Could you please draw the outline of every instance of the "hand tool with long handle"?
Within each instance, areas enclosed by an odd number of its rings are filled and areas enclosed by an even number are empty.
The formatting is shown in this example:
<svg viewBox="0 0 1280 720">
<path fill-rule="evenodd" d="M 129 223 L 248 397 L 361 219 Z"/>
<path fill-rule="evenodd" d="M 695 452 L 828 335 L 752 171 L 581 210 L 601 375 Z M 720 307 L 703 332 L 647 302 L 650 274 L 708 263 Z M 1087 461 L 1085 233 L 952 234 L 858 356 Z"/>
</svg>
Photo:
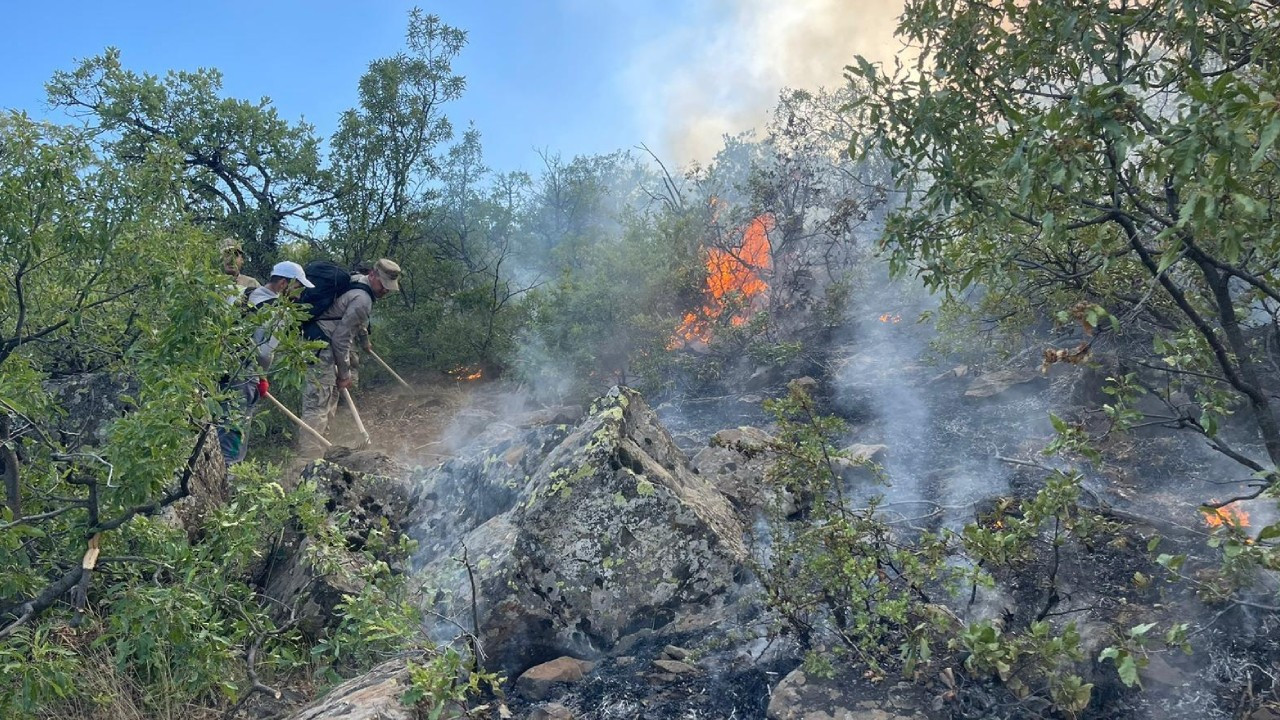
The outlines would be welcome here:
<svg viewBox="0 0 1280 720">
<path fill-rule="evenodd" d="M 389 373 L 403 386 L 407 388 L 411 387 L 407 382 L 386 363 L 383 359 L 370 349 L 366 349 L 366 352 L 372 357 Z"/>
<path fill-rule="evenodd" d="M 364 425 L 356 407 L 347 388 L 341 388 L 340 391 L 342 397 L 346 402 L 351 411 L 357 427 L 361 434 L 365 445 L 367 446 L 371 444 L 371 438 Z"/>
<path fill-rule="evenodd" d="M 272 403 L 278 410 L 295 423 L 302 429 L 312 435 L 325 449 L 329 448 L 333 445 L 321 434 L 292 412 L 272 395 L 268 393 L 263 393 L 262 396 Z"/>
</svg>

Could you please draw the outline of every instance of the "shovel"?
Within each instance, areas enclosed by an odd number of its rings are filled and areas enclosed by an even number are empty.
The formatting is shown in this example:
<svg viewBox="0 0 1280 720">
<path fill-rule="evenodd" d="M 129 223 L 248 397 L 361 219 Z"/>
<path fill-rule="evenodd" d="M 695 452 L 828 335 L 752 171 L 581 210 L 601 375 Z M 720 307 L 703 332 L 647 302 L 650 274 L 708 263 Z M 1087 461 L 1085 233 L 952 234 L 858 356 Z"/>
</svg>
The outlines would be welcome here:
<svg viewBox="0 0 1280 720">
<path fill-rule="evenodd" d="M 403 386 L 407 389 L 412 387 L 397 373 L 379 356 L 371 349 L 364 350 L 374 359 Z"/>
<path fill-rule="evenodd" d="M 295 423 L 302 429 L 314 437 L 326 450 L 333 445 L 321 434 L 296 415 L 269 393 L 263 393 L 262 396 L 272 403 L 278 410 Z"/>
<path fill-rule="evenodd" d="M 363 423 L 359 413 L 355 405 L 347 388 L 340 388 L 342 398 L 344 399 L 351 411 L 357 427 L 361 434 L 366 447 L 371 445 L 371 439 Z"/>
</svg>

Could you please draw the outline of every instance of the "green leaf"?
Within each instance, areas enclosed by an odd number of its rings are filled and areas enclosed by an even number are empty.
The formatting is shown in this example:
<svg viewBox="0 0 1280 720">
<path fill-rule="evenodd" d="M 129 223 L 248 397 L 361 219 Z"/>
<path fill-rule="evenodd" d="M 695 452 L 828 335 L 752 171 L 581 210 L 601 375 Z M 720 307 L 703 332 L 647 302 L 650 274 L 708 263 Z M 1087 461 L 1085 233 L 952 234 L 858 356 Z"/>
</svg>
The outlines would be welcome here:
<svg viewBox="0 0 1280 720">
<path fill-rule="evenodd" d="M 1158 624 L 1154 622 L 1146 623 L 1135 626 L 1129 630 L 1129 636 L 1136 638 L 1144 636 Z"/>
<path fill-rule="evenodd" d="M 1120 659 L 1117 665 L 1117 671 L 1122 682 L 1128 687 L 1141 687 L 1138 672 L 1138 667 L 1133 656 L 1126 653 L 1124 657 Z"/>
<path fill-rule="evenodd" d="M 1280 115 L 1273 115 L 1272 119 L 1265 127 L 1260 135 L 1257 149 L 1253 155 L 1250 163 L 1251 169 L 1255 170 L 1260 167 L 1263 162 L 1266 158 L 1267 152 L 1271 149 L 1280 133 Z"/>
</svg>

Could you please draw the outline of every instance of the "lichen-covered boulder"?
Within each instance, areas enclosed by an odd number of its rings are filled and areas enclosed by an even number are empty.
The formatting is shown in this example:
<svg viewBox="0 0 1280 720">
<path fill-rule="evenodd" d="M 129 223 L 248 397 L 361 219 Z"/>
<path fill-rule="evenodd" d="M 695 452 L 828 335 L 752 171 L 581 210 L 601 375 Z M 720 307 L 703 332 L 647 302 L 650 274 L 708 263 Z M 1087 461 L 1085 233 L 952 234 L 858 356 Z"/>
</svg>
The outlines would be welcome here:
<svg viewBox="0 0 1280 720">
<path fill-rule="evenodd" d="M 469 533 L 495 517 L 511 511 L 529 490 L 540 465 L 549 451 L 562 442 L 572 428 L 567 424 L 531 424 L 523 428 L 507 425 L 491 428 L 473 439 L 469 446 L 471 451 L 411 478 L 415 516 L 411 535 L 420 545 L 416 558 L 423 565 L 438 558 L 460 555 L 463 546 L 458 542 Z"/>
<path fill-rule="evenodd" d="M 441 591 L 432 610 L 470 626 L 473 579 L 481 642 L 492 666 L 515 672 L 565 654 L 588 658 L 601 653 L 628 632 L 667 625 L 684 610 L 713 603 L 733 586 L 746 554 L 742 539 L 743 528 L 728 499 L 707 480 L 692 472 L 686 458 L 636 391 L 616 387 L 592 406 L 585 419 L 550 448 L 527 448 L 522 461 L 533 465 L 511 509 L 474 528 L 452 552 L 435 557 L 426 567 L 427 576 Z M 469 568 L 458 560 L 465 545 Z"/>
<path fill-rule="evenodd" d="M 768 452 L 774 440 L 769 434 L 759 428 L 745 426 L 737 428 L 723 430 L 714 434 L 706 447 L 701 449 L 692 459 L 691 463 L 694 470 L 732 500 L 734 504 L 740 511 L 747 512 L 754 511 L 770 501 L 770 493 L 765 481 L 766 470 L 770 460 Z"/>
</svg>

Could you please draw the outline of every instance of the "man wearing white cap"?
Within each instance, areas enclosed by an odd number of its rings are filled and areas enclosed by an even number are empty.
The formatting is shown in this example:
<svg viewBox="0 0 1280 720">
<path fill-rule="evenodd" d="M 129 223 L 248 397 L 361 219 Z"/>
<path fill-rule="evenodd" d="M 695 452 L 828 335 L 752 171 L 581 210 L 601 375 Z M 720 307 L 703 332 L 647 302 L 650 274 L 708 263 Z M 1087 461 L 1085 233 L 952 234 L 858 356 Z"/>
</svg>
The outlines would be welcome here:
<svg viewBox="0 0 1280 720">
<path fill-rule="evenodd" d="M 293 261 L 282 261 L 273 267 L 268 282 L 251 293 L 248 300 L 250 308 L 254 309 L 274 303 L 283 295 L 292 299 L 304 288 L 315 287 L 308 279 L 302 266 Z M 257 349 L 259 366 L 264 373 L 270 368 L 275 350 L 279 342 L 274 336 L 274 328 L 268 326 L 267 322 L 255 330 L 253 337 Z"/>
<path fill-rule="evenodd" d="M 236 400 L 226 419 L 218 428 L 219 440 L 226 464 L 230 466 L 244 459 L 248 448 L 243 430 L 252 416 L 254 407 L 261 396 L 269 391 L 269 384 L 265 375 L 272 363 L 275 350 L 279 343 L 276 333 L 275 321 L 268 319 L 254 330 L 252 337 L 256 351 L 256 359 L 259 371 L 256 377 L 251 374 L 236 385 Z M 275 264 L 267 283 L 254 289 L 248 299 L 250 311 L 275 303 L 281 296 L 292 298 L 303 288 L 313 287 L 301 266 L 297 262 L 286 261 Z M 246 373 L 251 369 L 246 365 Z"/>
</svg>

